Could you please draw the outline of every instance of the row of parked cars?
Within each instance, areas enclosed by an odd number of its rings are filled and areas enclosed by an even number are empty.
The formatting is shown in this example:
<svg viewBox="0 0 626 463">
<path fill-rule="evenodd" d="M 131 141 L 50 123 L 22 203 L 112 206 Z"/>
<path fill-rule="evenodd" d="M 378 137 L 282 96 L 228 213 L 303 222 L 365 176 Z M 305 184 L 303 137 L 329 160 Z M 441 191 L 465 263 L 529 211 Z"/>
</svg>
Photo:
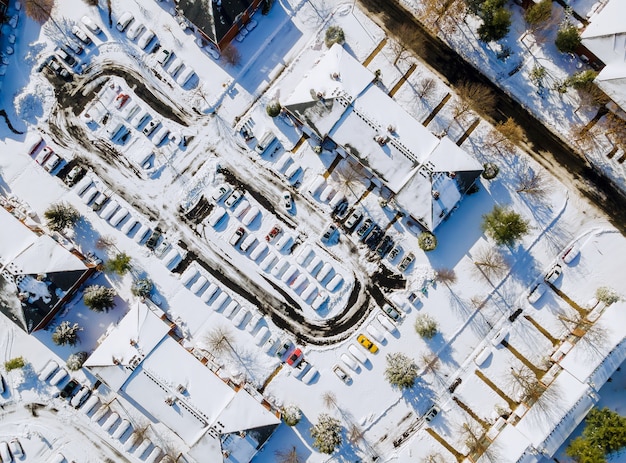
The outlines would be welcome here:
<svg viewBox="0 0 626 463">
<path fill-rule="evenodd" d="M 46 144 L 42 140 L 35 146 L 34 150 L 31 150 L 31 155 L 35 155 L 37 153 L 34 159 L 36 163 L 43 167 L 44 170 L 52 174 L 61 164 L 63 162 L 63 158 L 55 152 L 50 146 Z M 41 148 L 42 144 L 44 146 Z"/>
<path fill-rule="evenodd" d="M 121 419 L 118 413 L 110 409 L 109 405 L 102 403 L 97 395 L 89 386 L 80 384 L 76 379 L 70 378 L 68 372 L 55 361 L 51 359 L 38 374 L 39 380 L 60 388 L 59 397 L 68 400 L 71 406 L 82 411 L 87 415 L 91 414 L 91 420 L 100 425 L 102 429 L 114 439 L 121 442 L 127 436 L 123 449 L 128 452 L 134 450 L 133 454 L 145 462 L 156 463 L 162 459 L 162 451 L 158 446 L 154 446 L 148 438 L 141 440 L 139 431 L 133 431 L 131 423 L 126 419 Z M 50 461 L 58 463 L 66 461 L 63 454 L 59 453 Z"/>
<path fill-rule="evenodd" d="M 24 451 L 22 446 L 18 438 L 13 438 L 8 442 L 4 441 L 0 442 L 0 461 L 3 463 L 12 463 L 16 459 L 23 459 L 24 455 Z"/>
<path fill-rule="evenodd" d="M 174 53 L 162 47 L 157 53 L 156 59 L 158 64 L 160 64 L 181 87 L 186 87 L 196 76 L 196 75 L 193 69 L 179 57 L 175 57 Z"/>
</svg>

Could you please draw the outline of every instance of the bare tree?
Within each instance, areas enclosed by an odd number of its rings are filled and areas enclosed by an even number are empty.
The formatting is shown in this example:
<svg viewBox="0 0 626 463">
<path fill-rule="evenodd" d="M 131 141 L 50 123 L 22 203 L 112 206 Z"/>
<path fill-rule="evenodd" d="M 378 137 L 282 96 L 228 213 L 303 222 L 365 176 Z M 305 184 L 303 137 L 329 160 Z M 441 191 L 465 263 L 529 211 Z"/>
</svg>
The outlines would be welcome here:
<svg viewBox="0 0 626 463">
<path fill-rule="evenodd" d="M 597 347 L 604 346 L 607 341 L 607 332 L 604 327 L 588 320 L 585 315 L 577 312 L 571 316 L 566 315 L 562 313 L 557 316 L 568 328 L 571 332 L 578 335 L 589 345 L 593 347 Z"/>
<path fill-rule="evenodd" d="M 336 395 L 331 391 L 326 391 L 322 396 L 322 400 L 324 404 L 327 408 L 331 408 L 334 407 L 338 408 L 338 405 Z"/>
<path fill-rule="evenodd" d="M 416 93 L 419 98 L 423 98 L 430 92 L 435 89 L 436 85 L 436 79 L 427 76 L 423 78 L 417 83 L 416 88 Z"/>
<path fill-rule="evenodd" d="M 612 112 L 609 112 L 606 117 L 606 128 L 607 126 L 606 134 L 610 136 L 614 143 L 618 146 L 625 148 L 626 146 L 626 121 L 616 114 Z"/>
<path fill-rule="evenodd" d="M 357 198 L 360 196 L 355 192 L 354 188 L 362 185 L 365 177 L 362 167 L 358 164 L 353 164 L 346 159 L 342 160 L 332 173 L 336 173 L 339 178 L 339 184 L 344 193 L 351 193 Z"/>
<path fill-rule="evenodd" d="M 480 114 L 488 114 L 492 112 L 496 102 L 496 97 L 489 87 L 479 83 L 465 81 L 460 83 L 456 89 L 458 95 L 460 99 L 456 102 L 453 110 L 454 118 L 457 119 L 463 117 L 468 111 L 472 110 Z"/>
<path fill-rule="evenodd" d="M 450 34 L 456 31 L 458 25 L 464 18 L 466 10 L 465 2 L 462 0 L 423 0 L 422 5 L 422 9 L 419 15 L 419 19 L 425 24 L 427 28 L 436 33 L 438 29 L 445 33 Z"/>
<path fill-rule="evenodd" d="M 350 423 L 347 431 L 347 437 L 349 442 L 353 445 L 355 445 L 364 438 L 364 431 L 355 423 Z"/>
<path fill-rule="evenodd" d="M 497 123 L 494 130 L 490 131 L 488 138 L 488 144 L 498 150 L 498 152 L 502 153 L 501 148 L 507 152 L 510 152 L 514 150 L 516 145 L 517 145 L 524 141 L 526 137 L 523 128 L 515 122 L 513 118 L 508 118 L 506 121 Z"/>
<path fill-rule="evenodd" d="M 115 237 L 111 235 L 101 235 L 97 240 L 95 244 L 96 248 L 102 250 L 109 250 L 114 247 L 115 247 L 116 241 Z"/>
<path fill-rule="evenodd" d="M 546 389 L 544 385 L 540 383 L 535 373 L 525 366 L 522 366 L 517 368 L 511 367 L 511 386 L 517 396 L 528 405 L 531 406 L 539 399 Z"/>
<path fill-rule="evenodd" d="M 421 36 L 418 35 L 416 27 L 409 23 L 403 23 L 395 32 L 395 40 L 393 40 L 389 43 L 392 51 L 394 60 L 392 65 L 396 66 L 399 62 L 407 60 L 411 56 L 411 52 L 422 44 Z"/>
<path fill-rule="evenodd" d="M 28 16 L 35 21 L 41 24 L 45 23 L 51 16 L 52 11 L 55 5 L 55 0 L 26 0 L 25 5 L 25 11 Z"/>
<path fill-rule="evenodd" d="M 444 457 L 439 453 L 431 453 L 427 455 L 422 459 L 422 463 L 446 463 L 446 461 Z"/>
<path fill-rule="evenodd" d="M 275 452 L 276 460 L 277 463 L 304 463 L 304 461 L 299 455 L 295 446 L 294 446 L 287 450 L 280 450 Z"/>
<path fill-rule="evenodd" d="M 228 44 L 222 51 L 222 56 L 227 63 L 234 66 L 238 64 L 241 60 L 241 56 L 239 52 L 236 47 L 232 44 Z"/>
<path fill-rule="evenodd" d="M 249 369 L 247 364 L 241 357 L 239 353 L 235 348 L 235 340 L 234 336 L 230 330 L 223 326 L 217 326 L 205 334 L 204 338 L 204 342 L 209 349 L 211 351 L 216 354 L 230 353 L 244 368 L 248 374 L 251 379 L 253 376 Z"/>
<path fill-rule="evenodd" d="M 484 246 L 477 251 L 474 256 L 474 261 L 478 274 L 490 282 L 492 278 L 500 278 L 509 270 L 510 266 L 498 248 L 493 246 Z"/>
<path fill-rule="evenodd" d="M 552 190 L 552 186 L 544 170 L 535 170 L 524 162 L 519 165 L 516 175 L 516 193 L 524 193 L 541 200 L 546 198 Z"/>
<path fill-rule="evenodd" d="M 457 279 L 454 269 L 446 268 L 442 268 L 437 270 L 436 271 L 435 280 L 443 284 L 448 287 L 456 283 Z"/>
</svg>

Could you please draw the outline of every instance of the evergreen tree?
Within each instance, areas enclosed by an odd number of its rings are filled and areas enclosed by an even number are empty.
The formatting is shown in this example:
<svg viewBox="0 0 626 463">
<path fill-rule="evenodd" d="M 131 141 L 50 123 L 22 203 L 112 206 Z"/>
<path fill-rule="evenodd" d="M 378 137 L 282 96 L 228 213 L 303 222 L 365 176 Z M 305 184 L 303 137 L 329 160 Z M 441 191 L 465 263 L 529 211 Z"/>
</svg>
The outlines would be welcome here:
<svg viewBox="0 0 626 463">
<path fill-rule="evenodd" d="M 343 44 L 345 41 L 345 37 L 344 32 L 342 28 L 338 26 L 329 26 L 325 33 L 325 44 L 329 49 L 334 43 Z"/>
<path fill-rule="evenodd" d="M 524 17 L 527 23 L 532 27 L 536 27 L 550 19 L 552 12 L 552 0 L 542 0 L 538 3 L 535 3 L 530 6 L 526 12 Z"/>
<path fill-rule="evenodd" d="M 278 116 L 280 114 L 281 110 L 281 105 L 278 100 L 274 100 L 270 102 L 269 102 L 266 107 L 266 112 L 270 117 L 274 118 Z"/>
<path fill-rule="evenodd" d="M 601 409 L 592 409 L 589 413 L 586 419 L 585 427 L 581 436 L 573 440 L 566 450 L 566 453 L 579 463 L 606 463 L 606 454 L 614 452 L 621 449 L 626 446 L 626 418 L 607 408 Z"/>
<path fill-rule="evenodd" d="M 121 276 L 125 275 L 131 268 L 131 263 L 130 265 L 131 258 L 127 254 L 122 252 L 117 254 L 114 258 L 108 260 L 105 265 L 105 270 L 109 272 L 115 273 Z"/>
<path fill-rule="evenodd" d="M 385 377 L 391 385 L 404 389 L 409 388 L 413 386 L 418 375 L 418 366 L 412 359 L 401 353 L 398 352 L 386 355 L 387 365 L 385 372 Z"/>
<path fill-rule="evenodd" d="M 581 38 L 578 30 L 574 24 L 567 22 L 561 26 L 557 32 L 555 43 L 557 49 L 563 53 L 573 53 L 577 49 L 581 42 Z"/>
<path fill-rule="evenodd" d="M 294 426 L 300 421 L 301 417 L 301 410 L 295 405 L 291 404 L 284 407 L 282 411 L 282 416 L 285 423 L 289 426 Z"/>
<path fill-rule="evenodd" d="M 83 300 L 85 305 L 92 310 L 96 312 L 106 312 L 115 306 L 114 298 L 116 294 L 115 290 L 108 287 L 97 285 L 93 285 L 86 288 L 83 295 Z"/>
<path fill-rule="evenodd" d="M 80 214 L 74 207 L 69 204 L 61 202 L 53 204 L 43 213 L 48 227 L 53 231 L 61 232 L 66 229 L 73 227 L 80 218 Z"/>
<path fill-rule="evenodd" d="M 342 442 L 341 429 L 341 423 L 336 419 L 327 414 L 319 414 L 318 423 L 311 427 L 310 433 L 314 440 L 313 445 L 315 447 L 322 453 L 331 455 Z"/>
<path fill-rule="evenodd" d="M 417 315 L 415 322 L 415 329 L 418 334 L 424 338 L 429 339 L 433 338 L 436 335 L 438 326 L 437 321 L 432 317 L 426 313 L 422 313 Z"/>
<path fill-rule="evenodd" d="M 131 289 L 132 294 L 141 298 L 148 298 L 154 286 L 153 282 L 148 278 L 142 278 L 134 281 L 133 282 Z"/>
<path fill-rule="evenodd" d="M 482 229 L 488 235 L 499 245 L 504 245 L 511 246 L 520 238 L 528 232 L 528 223 L 520 215 L 513 211 L 496 205 L 490 213 L 483 215 Z"/>
<path fill-rule="evenodd" d="M 79 340 L 78 332 L 83 330 L 77 323 L 72 324 L 68 321 L 62 321 L 56 328 L 52 335 L 52 341 L 56 344 L 62 346 L 68 345 L 73 346 L 77 344 Z"/>
<path fill-rule="evenodd" d="M 481 4 L 479 16 L 483 19 L 483 23 L 478 29 L 478 33 L 480 40 L 487 42 L 500 40 L 508 34 L 511 23 L 511 12 L 505 8 L 503 0 L 487 0 Z"/>
</svg>

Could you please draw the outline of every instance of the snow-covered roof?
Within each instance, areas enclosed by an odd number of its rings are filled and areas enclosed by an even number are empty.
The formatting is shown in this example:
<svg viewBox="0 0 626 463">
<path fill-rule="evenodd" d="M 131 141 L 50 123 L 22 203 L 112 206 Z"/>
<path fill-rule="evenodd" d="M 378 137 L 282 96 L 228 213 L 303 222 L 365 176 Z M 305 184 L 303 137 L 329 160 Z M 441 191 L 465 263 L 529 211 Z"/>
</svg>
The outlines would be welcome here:
<svg viewBox="0 0 626 463">
<path fill-rule="evenodd" d="M 592 21 L 581 35 L 583 45 L 607 65 L 596 78 L 596 82 L 604 92 L 608 95 L 619 105 L 626 110 L 626 24 L 623 20 L 623 0 L 611 0 L 596 14 L 592 17 Z"/>
<path fill-rule="evenodd" d="M 118 326 L 110 330 L 100 345 L 84 364 L 110 387 L 124 396 L 148 415 L 169 427 L 208 461 L 221 461 L 222 455 L 219 435 L 278 424 L 280 419 L 242 388 L 238 389 L 226 383 L 169 335 L 169 325 L 143 303 L 138 303 L 121 321 Z"/>
<path fill-rule="evenodd" d="M 70 292 L 89 270 L 83 261 L 48 235 L 35 233 L 5 209 L 0 206 L 0 269 L 2 277 L 11 289 L 9 296 L 20 300 L 15 304 L 1 304 L 0 310 L 28 333 L 38 329 L 59 308 L 59 303 Z"/>
<path fill-rule="evenodd" d="M 482 171 L 481 165 L 446 137 L 440 140 L 408 113 L 373 82 L 374 75 L 364 67 L 341 46 L 336 43 L 316 64 L 284 103 L 285 108 L 316 133 L 321 139 L 330 138 L 374 174 L 380 183 L 396 195 L 396 203 L 428 229 L 433 230 L 443 221 Z"/>
</svg>

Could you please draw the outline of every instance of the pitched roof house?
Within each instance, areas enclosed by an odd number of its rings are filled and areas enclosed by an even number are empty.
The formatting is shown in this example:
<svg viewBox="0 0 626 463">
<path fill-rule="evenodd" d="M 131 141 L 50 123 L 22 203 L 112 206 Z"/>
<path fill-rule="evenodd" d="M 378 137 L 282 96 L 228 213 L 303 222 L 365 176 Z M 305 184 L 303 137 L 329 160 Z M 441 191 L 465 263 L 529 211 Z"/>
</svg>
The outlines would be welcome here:
<svg viewBox="0 0 626 463">
<path fill-rule="evenodd" d="M 302 127 L 304 132 L 320 140 L 321 145 L 355 161 L 368 173 L 370 181 L 378 187 L 383 197 L 395 199 L 397 205 L 428 230 L 432 231 L 445 220 L 482 172 L 482 165 L 446 137 L 439 139 L 409 114 L 376 84 L 375 75 L 364 67 L 341 46 L 335 43 L 283 103 L 286 112 Z"/>
<path fill-rule="evenodd" d="M 591 18 L 591 22 L 581 35 L 583 45 L 606 65 L 600 72 L 595 80 L 599 87 L 619 106 L 626 111 L 626 23 L 623 19 L 624 5 L 622 0 L 610 0 L 602 9 Z"/>
<path fill-rule="evenodd" d="M 44 328 L 75 292 L 95 270 L 94 265 L 86 264 L 83 257 L 75 251 L 70 251 L 49 236 L 28 227 L 4 207 L 0 207 L 0 292 L 0 311 L 28 333 Z"/>
<path fill-rule="evenodd" d="M 250 19 L 263 0 L 176 0 L 178 9 L 197 28 L 204 38 L 216 45 L 218 49 L 222 49 L 231 42 Z"/>
<path fill-rule="evenodd" d="M 168 322 L 164 314 L 140 302 L 116 326 L 109 330 L 94 352 L 84 365 L 113 391 L 117 392 L 152 420 L 164 424 L 179 436 L 191 448 L 186 454 L 199 462 L 248 463 L 280 423 L 280 418 L 255 390 L 250 391 L 223 380 L 170 336 L 173 325 Z"/>
</svg>

